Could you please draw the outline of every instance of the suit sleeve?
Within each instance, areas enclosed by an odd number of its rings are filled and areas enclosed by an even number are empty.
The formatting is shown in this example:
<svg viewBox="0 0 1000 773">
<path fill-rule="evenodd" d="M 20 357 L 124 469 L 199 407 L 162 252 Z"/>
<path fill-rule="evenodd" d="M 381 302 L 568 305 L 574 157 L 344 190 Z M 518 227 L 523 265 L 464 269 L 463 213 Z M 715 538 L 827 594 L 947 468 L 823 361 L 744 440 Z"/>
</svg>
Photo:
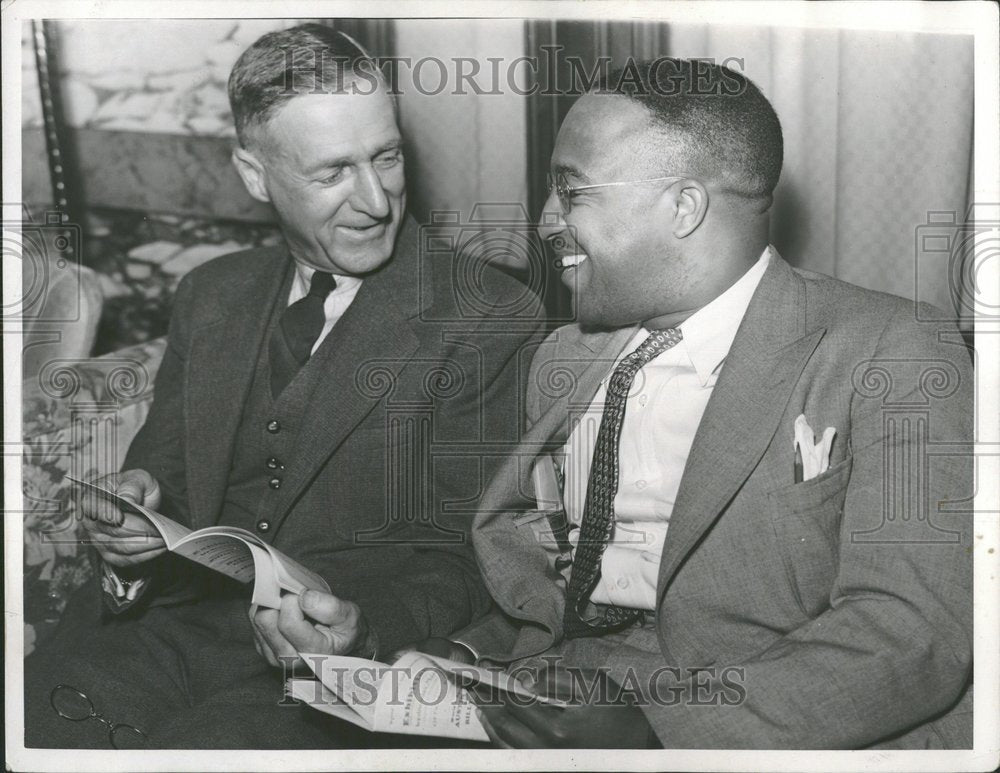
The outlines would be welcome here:
<svg viewBox="0 0 1000 773">
<path fill-rule="evenodd" d="M 183 402 L 184 369 L 190 342 L 190 319 L 193 289 L 190 277 L 185 277 L 177 288 L 169 329 L 167 345 L 154 385 L 154 400 L 146 420 L 131 444 L 122 467 L 123 470 L 144 469 L 158 481 L 162 496 L 160 512 L 183 524 L 189 524 L 184 460 L 185 454 Z M 106 608 L 114 614 L 120 614 L 152 604 L 175 602 L 190 597 L 192 592 L 184 579 L 191 566 L 183 559 L 170 554 L 165 554 L 142 565 L 125 570 L 115 569 L 102 561 L 99 571 Z"/>
<path fill-rule="evenodd" d="M 927 423 L 893 432 L 885 429 L 883 397 L 852 393 L 850 440 L 854 460 L 844 503 L 837 570 L 828 609 L 745 662 L 726 664 L 726 686 L 718 669 L 674 685 L 678 692 L 671 701 L 650 700 L 644 710 L 664 748 L 859 748 L 931 719 L 957 702 L 970 676 L 972 653 L 972 579 L 971 536 L 973 373 L 966 348 L 938 337 L 936 330 L 914 324 L 911 306 L 897 314 L 883 332 L 872 359 L 889 376 L 895 405 L 927 405 Z M 921 513 L 898 513 L 890 528 L 884 528 L 883 482 L 892 475 L 884 467 L 936 448 L 954 451 L 927 456 L 928 488 L 924 500 L 937 533 L 931 534 Z M 713 704 L 704 698 L 715 690 L 736 699 Z M 641 670 L 650 673 L 659 665 L 650 658 Z"/>
<path fill-rule="evenodd" d="M 514 620 L 494 604 L 488 613 L 454 635 L 452 639 L 471 650 L 479 661 L 482 653 L 510 652 L 514 650 L 524 621 Z M 542 413 L 540 383 L 540 369 L 542 365 L 555 359 L 559 335 L 554 330 L 542 343 L 533 356 L 525 390 L 525 430 L 529 430 L 540 417 Z"/>
</svg>

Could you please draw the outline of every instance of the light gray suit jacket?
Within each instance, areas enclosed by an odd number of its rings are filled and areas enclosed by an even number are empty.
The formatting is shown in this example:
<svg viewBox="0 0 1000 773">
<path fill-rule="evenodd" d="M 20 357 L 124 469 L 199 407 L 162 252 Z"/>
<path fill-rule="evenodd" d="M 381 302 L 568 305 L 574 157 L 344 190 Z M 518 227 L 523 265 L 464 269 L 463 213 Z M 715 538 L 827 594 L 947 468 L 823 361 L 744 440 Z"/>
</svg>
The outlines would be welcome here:
<svg viewBox="0 0 1000 773">
<path fill-rule="evenodd" d="M 676 499 L 660 564 L 654 624 L 611 638 L 573 641 L 573 661 L 588 666 L 606 665 L 620 682 L 629 668 L 643 688 L 667 667 L 680 669 L 681 699 L 647 693 L 646 715 L 663 746 L 745 748 L 969 747 L 971 741 L 972 580 L 971 535 L 973 377 L 969 353 L 955 327 L 917 322 L 930 308 L 795 269 L 777 257 L 767 269 L 747 310 L 695 437 Z M 481 571 L 500 611 L 458 635 L 488 660 L 512 662 L 561 647 L 566 576 L 553 567 L 558 554 L 546 518 L 538 518 L 531 471 L 539 456 L 560 447 L 635 328 L 588 334 L 570 325 L 556 330 L 538 350 L 529 375 L 526 435 L 484 494 L 472 535 Z M 794 482 L 793 422 L 802 413 L 818 434 L 829 425 L 837 429 L 828 471 L 806 482 Z M 703 706 L 706 680 L 729 699 Z"/>
</svg>

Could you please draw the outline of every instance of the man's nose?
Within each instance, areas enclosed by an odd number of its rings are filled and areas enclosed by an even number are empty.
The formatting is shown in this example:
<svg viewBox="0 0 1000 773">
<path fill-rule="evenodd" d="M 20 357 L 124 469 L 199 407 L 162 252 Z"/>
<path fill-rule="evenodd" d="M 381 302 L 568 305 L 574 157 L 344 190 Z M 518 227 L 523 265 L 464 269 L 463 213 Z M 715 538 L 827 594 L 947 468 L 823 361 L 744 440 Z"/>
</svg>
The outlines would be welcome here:
<svg viewBox="0 0 1000 773">
<path fill-rule="evenodd" d="M 375 169 L 371 165 L 359 169 L 352 198 L 354 208 L 374 218 L 379 219 L 386 217 L 390 211 L 390 204 L 382 181 Z"/>
</svg>

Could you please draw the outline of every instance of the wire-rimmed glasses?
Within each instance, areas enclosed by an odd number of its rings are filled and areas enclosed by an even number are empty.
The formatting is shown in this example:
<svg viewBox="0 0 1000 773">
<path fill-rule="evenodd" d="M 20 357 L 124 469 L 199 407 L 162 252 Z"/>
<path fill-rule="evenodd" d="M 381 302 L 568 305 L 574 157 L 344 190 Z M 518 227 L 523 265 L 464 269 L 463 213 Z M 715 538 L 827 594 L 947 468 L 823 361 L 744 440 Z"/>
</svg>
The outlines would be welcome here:
<svg viewBox="0 0 1000 773">
<path fill-rule="evenodd" d="M 147 742 L 147 735 L 136 727 L 123 723 L 113 723 L 97 712 L 92 701 L 85 693 L 69 685 L 57 684 L 50 693 L 50 704 L 59 716 L 70 721 L 80 722 L 94 718 L 107 726 L 110 744 L 116 749 L 143 749 Z"/>
<path fill-rule="evenodd" d="M 555 190 L 563 215 L 567 214 L 571 211 L 573 195 L 581 191 L 605 187 L 644 184 L 669 180 L 678 180 L 687 179 L 691 175 L 676 175 L 642 179 L 638 180 L 622 181 L 574 186 L 570 186 L 565 173 L 548 173 L 546 178 L 548 194 Z"/>
</svg>

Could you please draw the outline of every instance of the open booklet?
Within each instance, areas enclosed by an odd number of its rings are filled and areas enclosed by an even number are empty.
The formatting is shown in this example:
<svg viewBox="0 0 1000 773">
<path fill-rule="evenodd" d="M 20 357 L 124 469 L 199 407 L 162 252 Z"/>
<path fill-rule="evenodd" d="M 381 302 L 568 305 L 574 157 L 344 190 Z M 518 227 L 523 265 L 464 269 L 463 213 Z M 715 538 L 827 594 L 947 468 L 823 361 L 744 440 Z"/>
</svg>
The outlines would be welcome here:
<svg viewBox="0 0 1000 773">
<path fill-rule="evenodd" d="M 168 550 L 244 583 L 253 583 L 252 604 L 277 609 L 283 592 L 300 593 L 309 588 L 330 593 L 329 585 L 319 576 L 246 530 L 234 527 L 220 526 L 209 527 L 194 531 L 167 517 L 135 503 L 99 486 L 66 476 L 73 483 L 81 489 L 112 503 L 122 511 L 137 514 L 148 520 L 162 537 Z"/>
<path fill-rule="evenodd" d="M 286 693 L 315 709 L 371 731 L 443 737 L 487 742 L 489 738 L 475 712 L 475 705 L 465 685 L 479 685 L 508 692 L 523 702 L 539 701 L 562 707 L 566 704 L 536 694 L 502 671 L 477 667 L 418 652 L 407 652 L 392 665 L 353 657 L 299 653 L 318 680 L 299 678 L 288 679 Z"/>
</svg>

